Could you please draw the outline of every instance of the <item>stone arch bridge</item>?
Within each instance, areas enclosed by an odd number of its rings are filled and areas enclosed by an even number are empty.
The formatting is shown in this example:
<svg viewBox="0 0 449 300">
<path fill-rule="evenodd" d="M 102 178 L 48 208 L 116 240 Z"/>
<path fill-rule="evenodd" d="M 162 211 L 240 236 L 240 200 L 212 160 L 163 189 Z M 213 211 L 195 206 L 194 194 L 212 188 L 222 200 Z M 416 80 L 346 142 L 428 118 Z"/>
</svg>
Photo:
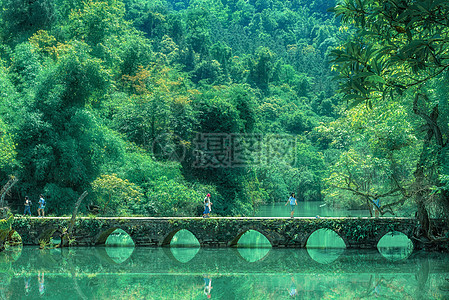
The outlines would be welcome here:
<svg viewBox="0 0 449 300">
<path fill-rule="evenodd" d="M 376 248 L 379 240 L 386 234 L 393 231 L 402 232 L 414 242 L 415 248 L 419 248 L 416 239 L 412 238 L 418 225 L 418 220 L 410 218 L 354 218 L 350 217 L 338 218 L 333 217 L 313 218 L 276 218 L 256 217 L 252 218 L 242 217 L 199 218 L 165 217 L 156 218 L 148 217 L 131 217 L 127 218 L 111 217 L 78 217 L 73 230 L 74 241 L 72 245 L 79 246 L 92 246 L 104 244 L 111 233 L 120 228 L 130 235 L 136 246 L 168 246 L 176 233 L 180 230 L 185 229 L 191 232 L 197 239 L 201 247 L 231 247 L 236 246 L 241 236 L 249 230 L 254 230 L 264 235 L 269 241 L 273 247 L 292 247 L 301 248 L 306 246 L 307 240 L 312 233 L 320 229 L 330 229 L 337 233 L 343 240 L 348 248 Z M 31 217 L 16 217 L 12 226 L 13 230 L 20 234 L 24 245 L 39 245 L 40 241 L 49 241 L 51 237 L 57 237 L 69 226 L 70 218 L 66 217 L 47 217 L 43 218 Z"/>
</svg>

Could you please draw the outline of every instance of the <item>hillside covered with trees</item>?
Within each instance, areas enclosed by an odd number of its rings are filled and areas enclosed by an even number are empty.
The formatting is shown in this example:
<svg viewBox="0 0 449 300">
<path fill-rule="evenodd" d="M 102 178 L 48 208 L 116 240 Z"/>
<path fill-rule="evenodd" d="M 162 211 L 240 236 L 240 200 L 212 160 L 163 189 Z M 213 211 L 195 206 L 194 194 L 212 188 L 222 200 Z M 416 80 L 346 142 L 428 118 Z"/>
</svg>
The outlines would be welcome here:
<svg viewBox="0 0 449 300">
<path fill-rule="evenodd" d="M 97 1 L 60 0 L 1 0 L 0 94 L 0 184 L 5 184 L 12 175 L 19 180 L 6 199 L 12 209 L 21 213 L 25 194 L 36 200 L 43 193 L 48 203 L 48 213 L 58 215 L 70 213 L 77 198 L 87 189 L 89 203 L 99 206 L 101 215 L 199 216 L 205 193 L 212 193 L 215 214 L 224 215 L 252 215 L 260 204 L 286 200 L 290 192 L 295 192 L 301 201 L 323 200 L 336 207 L 362 207 L 378 196 L 395 211 L 414 212 L 416 203 L 433 216 L 442 216 L 449 206 L 447 194 L 449 173 L 447 162 L 448 105 L 447 86 L 447 28 L 439 24 L 447 21 L 445 1 L 425 9 L 436 21 L 425 23 L 422 11 L 410 16 L 391 9 L 392 16 L 375 15 L 376 1 L 362 1 L 366 9 L 356 6 L 361 1 L 344 1 L 332 12 L 327 10 L 339 4 L 332 0 L 221 0 L 163 1 L 115 0 Z"/>
</svg>

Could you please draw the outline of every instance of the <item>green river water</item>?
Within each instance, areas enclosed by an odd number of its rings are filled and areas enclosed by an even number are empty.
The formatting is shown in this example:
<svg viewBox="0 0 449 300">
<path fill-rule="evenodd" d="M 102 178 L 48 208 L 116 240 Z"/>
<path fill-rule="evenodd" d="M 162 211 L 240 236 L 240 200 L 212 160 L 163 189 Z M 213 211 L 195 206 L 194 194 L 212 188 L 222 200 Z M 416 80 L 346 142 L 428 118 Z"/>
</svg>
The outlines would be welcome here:
<svg viewBox="0 0 449 300">
<path fill-rule="evenodd" d="M 332 231 L 321 230 L 311 235 L 305 249 L 272 249 L 264 236 L 257 232 L 250 231 L 243 235 L 237 248 L 199 248 L 197 241 L 189 231 L 182 230 L 174 237 L 170 248 L 135 248 L 127 233 L 116 230 L 109 238 L 105 247 L 40 250 L 35 247 L 14 247 L 0 253 L 0 299 L 449 299 L 449 254 L 417 251 L 413 252 L 411 242 L 402 234 L 394 232 L 384 237 L 379 243 L 377 250 L 345 250 L 343 241 Z M 259 216 L 284 216 L 290 212 L 282 205 L 262 207 Z M 328 215 L 317 203 L 305 210 L 306 206 L 299 207 L 296 216 Z M 352 211 L 351 215 L 367 213 Z M 341 211 L 339 215 L 346 216 L 347 212 Z M 332 211 L 333 216 L 339 212 Z"/>
</svg>

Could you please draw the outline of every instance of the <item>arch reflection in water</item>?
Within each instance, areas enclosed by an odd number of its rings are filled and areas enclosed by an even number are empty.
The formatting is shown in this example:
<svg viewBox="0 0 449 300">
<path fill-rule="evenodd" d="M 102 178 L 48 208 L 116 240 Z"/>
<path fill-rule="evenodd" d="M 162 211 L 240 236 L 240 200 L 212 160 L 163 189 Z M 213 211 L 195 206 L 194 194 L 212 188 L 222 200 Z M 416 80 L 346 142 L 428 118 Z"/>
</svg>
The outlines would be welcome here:
<svg viewBox="0 0 449 300">
<path fill-rule="evenodd" d="M 378 243 L 377 247 L 382 256 L 391 261 L 396 261 L 404 259 L 408 257 L 413 251 L 413 244 L 411 240 L 404 234 L 398 231 L 394 231 L 388 233 L 381 238 Z"/>
<path fill-rule="evenodd" d="M 332 230 L 328 229 L 319 229 L 311 234 L 307 241 L 306 245 L 307 251 L 310 257 L 315 261 L 322 264 L 327 264 L 331 263 L 337 259 L 342 255 L 345 250 L 346 246 L 342 238 L 336 233 Z"/>
<path fill-rule="evenodd" d="M 261 260 L 267 256 L 271 249 L 269 248 L 238 248 L 237 250 L 241 257 L 247 261 L 250 262 L 255 262 Z"/>
<path fill-rule="evenodd" d="M 134 247 L 105 247 L 106 252 L 107 254 L 115 263 L 120 264 L 126 261 L 132 254 L 134 250 Z"/>
<path fill-rule="evenodd" d="M 13 230 L 13 233 L 7 239 L 5 243 L 5 248 L 13 247 L 18 246 L 22 246 L 23 242 L 22 243 L 22 239 L 20 235 L 17 231 Z"/>
<path fill-rule="evenodd" d="M 135 246 L 134 242 L 127 232 L 121 229 L 116 229 L 109 235 L 105 243 L 105 250 L 108 255 L 115 263 L 120 264 L 127 260 L 132 254 L 134 250 L 134 246 Z"/>
<path fill-rule="evenodd" d="M 23 242 L 22 244 L 22 239 L 19 233 L 15 231 L 13 231 L 12 235 L 7 239 L 4 245 L 5 246 L 5 250 L 1 252 L 5 254 L 0 260 L 15 261 L 19 258 L 22 252 Z"/>
<path fill-rule="evenodd" d="M 22 253 L 22 249 L 23 249 L 22 245 L 17 245 L 19 246 L 7 247 L 4 251 L 0 252 L 0 264 L 3 263 L 8 263 L 16 261 L 19 259 Z"/>
<path fill-rule="evenodd" d="M 173 237 L 170 243 L 170 250 L 174 258 L 180 262 L 186 263 L 194 258 L 200 249 L 200 245 L 196 237 L 188 230 L 182 229 L 177 232 Z"/>
<path fill-rule="evenodd" d="M 269 241 L 264 235 L 257 231 L 253 230 L 248 230 L 242 235 L 238 241 L 237 245 L 238 249 L 237 249 L 239 253 L 242 258 L 249 262 L 253 262 L 258 261 L 266 257 L 272 247 Z"/>
<path fill-rule="evenodd" d="M 191 248 L 187 248 L 171 247 L 170 250 L 174 258 L 178 261 L 182 263 L 186 263 L 193 259 L 199 251 L 201 247 Z"/>
</svg>

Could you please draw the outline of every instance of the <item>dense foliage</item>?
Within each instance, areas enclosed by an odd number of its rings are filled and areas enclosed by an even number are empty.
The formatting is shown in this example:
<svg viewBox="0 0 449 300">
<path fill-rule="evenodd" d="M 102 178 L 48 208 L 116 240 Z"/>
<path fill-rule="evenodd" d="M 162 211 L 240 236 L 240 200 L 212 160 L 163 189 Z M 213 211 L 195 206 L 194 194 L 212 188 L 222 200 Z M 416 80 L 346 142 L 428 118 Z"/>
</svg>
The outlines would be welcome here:
<svg viewBox="0 0 449 300">
<path fill-rule="evenodd" d="M 449 171 L 447 157 L 448 122 L 449 118 L 447 89 L 449 8 L 446 1 L 429 1 L 318 0 L 260 1 L 213 0 L 180 1 L 176 0 L 143 1 L 135 0 L 45 1 L 2 0 L 0 18 L 0 184 L 6 183 L 11 174 L 20 180 L 6 199 L 13 210 L 21 212 L 25 194 L 36 201 L 39 194 L 45 194 L 49 214 L 68 214 L 82 191 L 89 191 L 87 207 L 97 207 L 100 213 L 108 215 L 200 215 L 205 194 L 212 193 L 212 213 L 223 215 L 251 215 L 262 203 L 282 201 L 293 191 L 301 201 L 325 200 L 329 205 L 348 208 L 368 207 L 372 199 L 380 198 L 384 212 L 412 215 L 417 209 L 424 226 L 429 216 L 444 216 L 449 209 Z M 340 91 L 333 79 L 338 74 Z M 328 11 L 333 6 L 335 14 Z"/>
<path fill-rule="evenodd" d="M 345 173 L 349 180 L 345 185 L 348 189 L 369 195 L 374 193 L 372 188 L 381 174 L 384 190 L 379 193 L 395 195 L 403 201 L 414 200 L 417 205 L 419 218 L 425 235 L 432 236 L 429 216 L 449 216 L 449 193 L 447 182 L 449 167 L 448 160 L 449 112 L 447 91 L 449 60 L 447 54 L 449 50 L 449 3 L 443 0 L 401 1 L 396 0 L 380 1 L 367 0 L 357 1 L 345 0 L 335 8 L 335 12 L 351 27 L 351 38 L 339 48 L 333 51 L 335 67 L 339 72 L 341 80 L 341 91 L 353 107 L 365 102 L 370 114 L 379 121 L 364 130 L 369 132 L 380 124 L 382 125 L 369 135 L 373 158 L 371 163 L 381 164 L 377 169 L 376 176 L 368 176 L 369 187 L 363 187 L 356 184 L 348 168 Z"/>
<path fill-rule="evenodd" d="M 2 0 L 0 18 L 1 91 L 0 112 L 0 183 L 6 182 L 11 173 L 21 180 L 7 199 L 12 209 L 21 212 L 25 194 L 36 201 L 39 194 L 46 195 L 48 214 L 69 214 L 76 200 L 83 191 L 89 191 L 88 204 L 99 207 L 102 214 L 177 215 L 199 215 L 205 193 L 212 193 L 213 213 L 225 215 L 249 215 L 262 203 L 284 200 L 293 190 L 304 200 L 320 200 L 325 166 L 324 149 L 317 142 L 320 134 L 313 129 L 321 123 L 338 117 L 336 89 L 328 63 L 328 53 L 337 46 L 340 38 L 337 23 L 327 9 L 335 5 L 335 1 L 259 1 L 211 0 L 185 1 L 172 0 L 148 1 L 131 0 L 45 1 Z M 200 139 L 205 137 L 210 146 L 219 135 L 232 142 L 233 156 L 243 157 L 238 164 L 222 165 L 219 157 L 205 157 L 210 148 L 203 148 Z"/>
</svg>

